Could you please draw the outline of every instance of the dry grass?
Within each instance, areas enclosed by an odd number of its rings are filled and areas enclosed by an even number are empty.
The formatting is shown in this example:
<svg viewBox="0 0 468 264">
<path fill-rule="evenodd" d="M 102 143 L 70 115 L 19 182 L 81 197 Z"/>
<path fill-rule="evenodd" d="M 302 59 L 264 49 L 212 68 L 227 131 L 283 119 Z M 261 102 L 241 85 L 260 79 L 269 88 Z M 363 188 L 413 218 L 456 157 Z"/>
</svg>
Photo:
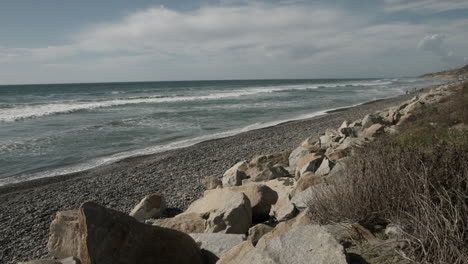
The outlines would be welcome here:
<svg viewBox="0 0 468 264">
<path fill-rule="evenodd" d="M 319 222 L 359 222 L 374 231 L 390 222 L 398 224 L 403 228 L 405 237 L 409 245 L 404 252 L 407 258 L 417 263 L 452 263 L 456 264 L 467 263 L 468 257 L 468 130 L 450 129 L 455 124 L 468 123 L 468 87 L 439 106 L 427 109 L 416 116 L 415 120 L 402 129 L 402 133 L 395 137 L 382 138 L 360 151 L 351 160 L 345 176 L 335 182 L 333 187 L 317 194 L 314 202 L 309 203 L 313 218 Z"/>
</svg>

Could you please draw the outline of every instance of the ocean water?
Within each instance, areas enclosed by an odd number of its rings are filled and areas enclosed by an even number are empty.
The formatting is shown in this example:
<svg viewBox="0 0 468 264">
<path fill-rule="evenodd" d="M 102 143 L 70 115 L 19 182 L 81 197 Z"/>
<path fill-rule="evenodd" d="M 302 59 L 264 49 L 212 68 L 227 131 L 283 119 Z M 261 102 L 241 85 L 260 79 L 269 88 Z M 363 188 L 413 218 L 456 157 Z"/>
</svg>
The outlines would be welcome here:
<svg viewBox="0 0 468 264">
<path fill-rule="evenodd" d="M 206 140 L 235 134 L 245 131 L 277 124 L 285 121 L 310 117 L 321 114 L 328 110 L 354 105 L 377 99 L 391 97 L 416 89 L 440 83 L 440 81 L 428 79 L 403 78 L 399 79 L 347 79 L 203 81 L 115 83 L 25 85 L 0 85 L 0 185 L 8 184 L 31 179 L 60 175 L 87 169 L 131 156 L 147 154 L 190 145 Z"/>
</svg>

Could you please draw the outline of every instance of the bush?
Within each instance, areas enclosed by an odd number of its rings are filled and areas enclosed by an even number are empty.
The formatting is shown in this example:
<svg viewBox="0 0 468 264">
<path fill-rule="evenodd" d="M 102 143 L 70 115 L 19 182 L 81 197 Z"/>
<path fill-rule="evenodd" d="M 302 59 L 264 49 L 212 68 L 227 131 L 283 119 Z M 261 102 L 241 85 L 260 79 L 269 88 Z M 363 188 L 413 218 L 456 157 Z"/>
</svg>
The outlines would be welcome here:
<svg viewBox="0 0 468 264">
<path fill-rule="evenodd" d="M 416 121 L 408 124 L 399 136 L 381 138 L 365 148 L 358 151 L 350 160 L 347 172 L 327 190 L 316 194 L 315 200 L 309 206 L 313 218 L 320 223 L 337 222 L 359 222 L 375 232 L 375 228 L 391 222 L 401 226 L 410 245 L 406 250 L 407 256 L 419 263 L 466 263 L 468 254 L 468 130 L 451 129 L 452 125 L 467 121 L 468 97 L 456 95 L 436 108 L 428 109 L 417 116 Z M 462 93 L 466 91 L 466 86 Z"/>
</svg>

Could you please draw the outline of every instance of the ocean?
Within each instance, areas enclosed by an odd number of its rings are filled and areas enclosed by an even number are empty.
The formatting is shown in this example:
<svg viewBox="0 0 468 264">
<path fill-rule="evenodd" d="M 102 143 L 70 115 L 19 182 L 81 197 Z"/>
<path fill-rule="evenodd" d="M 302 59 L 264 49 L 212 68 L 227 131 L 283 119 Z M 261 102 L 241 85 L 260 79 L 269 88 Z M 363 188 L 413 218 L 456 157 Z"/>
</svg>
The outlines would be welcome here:
<svg viewBox="0 0 468 264">
<path fill-rule="evenodd" d="M 59 84 L 24 85 L 0 85 L 0 186 L 22 181 L 65 174 L 84 170 L 132 156 L 149 154 L 191 145 L 203 141 L 237 134 L 246 131 L 274 125 L 291 120 L 302 119 L 324 114 L 329 110 L 355 105 L 373 100 L 397 96 L 408 91 L 442 83 L 433 79 L 401 78 L 397 79 L 340 79 L 192 81 L 113 83 Z"/>
</svg>

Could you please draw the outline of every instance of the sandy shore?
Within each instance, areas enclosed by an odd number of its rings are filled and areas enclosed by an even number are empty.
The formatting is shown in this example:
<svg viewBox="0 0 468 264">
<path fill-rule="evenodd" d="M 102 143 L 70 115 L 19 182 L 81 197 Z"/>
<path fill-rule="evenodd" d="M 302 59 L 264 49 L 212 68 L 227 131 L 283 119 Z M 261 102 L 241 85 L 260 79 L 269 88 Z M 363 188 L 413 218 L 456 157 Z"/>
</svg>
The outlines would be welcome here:
<svg viewBox="0 0 468 264">
<path fill-rule="evenodd" d="M 416 95 L 412 94 L 376 101 L 353 107 L 332 111 L 328 114 L 304 120 L 293 121 L 270 127 L 251 131 L 225 138 L 207 141 L 188 147 L 156 154 L 131 158 L 108 165 L 70 175 L 43 179 L 0 187 L 0 263 L 14 263 L 47 255 L 48 227 L 56 211 L 76 208 L 83 202 L 89 200 L 95 201 L 107 207 L 127 212 L 144 196 L 151 193 L 163 194 L 166 198 L 171 215 L 179 212 L 202 194 L 203 188 L 198 181 L 201 177 L 209 175 L 221 176 L 223 172 L 239 160 L 249 159 L 258 154 L 265 154 L 295 148 L 304 138 L 322 133 L 326 128 L 337 127 L 345 120 L 355 120 L 365 115 L 397 104 Z"/>
</svg>

